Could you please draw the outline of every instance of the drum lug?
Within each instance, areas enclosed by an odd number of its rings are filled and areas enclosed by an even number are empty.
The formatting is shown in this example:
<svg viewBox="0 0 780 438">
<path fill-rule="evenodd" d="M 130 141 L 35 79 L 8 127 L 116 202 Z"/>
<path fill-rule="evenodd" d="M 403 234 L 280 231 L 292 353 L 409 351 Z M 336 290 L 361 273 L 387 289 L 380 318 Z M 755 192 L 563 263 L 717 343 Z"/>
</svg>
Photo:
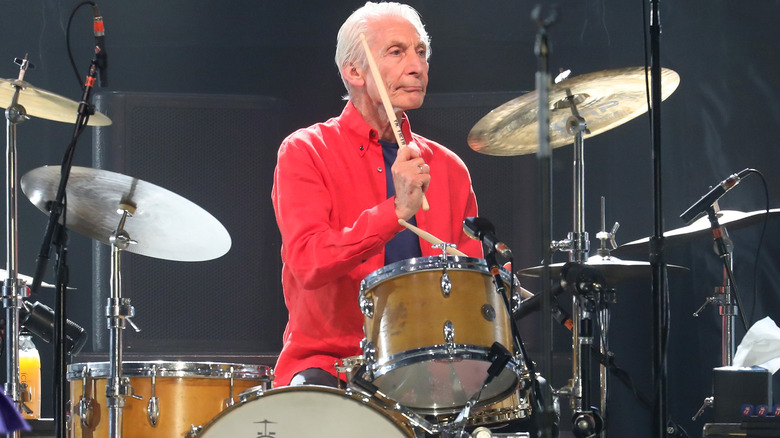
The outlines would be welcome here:
<svg viewBox="0 0 780 438">
<path fill-rule="evenodd" d="M 363 338 L 361 341 L 361 348 L 363 351 L 363 355 L 367 364 L 373 365 L 375 362 L 376 353 L 376 349 L 372 343 Z"/>
<path fill-rule="evenodd" d="M 452 289 L 452 284 L 448 273 L 445 266 L 441 278 L 440 285 L 442 293 L 445 298 L 449 297 Z"/>
<path fill-rule="evenodd" d="M 186 433 L 185 438 L 195 438 L 199 435 L 203 428 L 202 426 L 197 426 L 191 425 L 191 426 L 190 430 Z"/>
<path fill-rule="evenodd" d="M 156 382 L 157 366 L 153 364 L 152 368 L 151 395 L 148 402 L 147 407 L 147 419 L 149 423 L 152 427 L 156 427 L 158 423 L 160 411 L 160 406 L 158 397 L 156 397 Z"/>
<path fill-rule="evenodd" d="M 364 283 L 361 283 L 361 290 L 359 294 L 359 306 L 362 312 L 365 316 L 369 318 L 373 318 L 374 310 L 374 305 L 372 300 L 366 296 L 365 290 L 363 289 Z"/>
<path fill-rule="evenodd" d="M 447 320 L 445 323 L 443 328 L 444 338 L 447 345 L 448 354 L 454 355 L 455 351 L 454 344 L 454 338 L 455 334 L 454 327 L 451 321 Z"/>
<path fill-rule="evenodd" d="M 93 409 L 93 399 L 86 397 L 82 397 L 78 405 L 78 415 L 79 415 L 81 424 L 83 429 L 92 429 Z"/>
<path fill-rule="evenodd" d="M 225 408 L 229 408 L 235 404 L 234 393 L 234 368 L 231 366 L 229 369 L 229 397 L 224 400 Z"/>
<path fill-rule="evenodd" d="M 87 382 L 90 375 L 89 367 L 85 365 L 82 370 L 82 394 L 77 408 L 82 428 L 87 429 L 92 429 L 93 409 L 94 400 L 87 396 Z"/>
</svg>

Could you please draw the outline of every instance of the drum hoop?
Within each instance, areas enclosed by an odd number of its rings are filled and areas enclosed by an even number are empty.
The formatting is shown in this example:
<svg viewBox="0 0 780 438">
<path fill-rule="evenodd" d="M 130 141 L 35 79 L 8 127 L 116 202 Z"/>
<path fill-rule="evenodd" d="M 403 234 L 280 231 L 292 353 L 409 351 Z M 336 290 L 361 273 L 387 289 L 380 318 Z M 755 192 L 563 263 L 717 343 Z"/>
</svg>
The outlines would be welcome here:
<svg viewBox="0 0 780 438">
<path fill-rule="evenodd" d="M 380 403 L 380 400 L 367 396 L 362 393 L 325 386 L 317 385 L 299 385 L 297 386 L 286 386 L 275 388 L 260 392 L 259 391 L 252 395 L 248 395 L 238 403 L 223 410 L 213 418 L 199 430 L 197 436 L 205 433 L 220 420 L 236 410 L 253 401 L 262 397 L 268 398 L 274 394 L 289 392 L 302 391 L 334 394 L 349 398 L 357 404 L 367 406 L 392 422 L 400 432 L 404 433 L 407 437 L 414 438 L 413 432 L 407 428 L 402 428 L 402 426 L 411 426 L 410 420 L 402 411 L 395 411 L 391 408 Z M 404 423 L 399 424 L 388 412 L 397 412 L 400 416 L 404 418 Z"/>
<path fill-rule="evenodd" d="M 368 275 L 361 283 L 361 290 L 368 290 L 389 279 L 404 275 L 425 271 L 440 270 L 445 267 L 450 271 L 473 271 L 488 275 L 490 271 L 485 260 L 476 258 L 457 256 L 447 256 L 446 263 L 442 263 L 442 256 L 427 256 L 399 261 L 383 267 Z M 502 267 L 499 268 L 501 277 L 504 282 L 508 284 L 511 280 L 512 276 L 507 270 Z"/>
<path fill-rule="evenodd" d="M 273 373 L 270 367 L 261 365 L 213 362 L 159 361 L 122 361 L 122 375 L 128 377 L 152 377 L 152 366 L 156 367 L 156 376 L 162 378 L 171 377 L 180 378 L 193 377 L 202 378 L 227 379 L 231 377 L 230 367 L 233 367 L 232 378 L 243 380 L 250 379 L 273 380 Z M 70 380 L 83 378 L 84 367 L 88 366 L 91 378 L 107 378 L 110 374 L 110 362 L 87 362 L 85 363 L 76 363 L 68 365 L 67 379 Z"/>
<path fill-rule="evenodd" d="M 381 377 L 390 372 L 404 367 L 422 362 L 433 360 L 450 360 L 454 359 L 463 360 L 468 360 L 472 359 L 484 362 L 489 362 L 489 349 L 480 346 L 461 344 L 439 344 L 405 351 L 395 354 L 375 363 L 368 363 L 368 367 L 375 378 Z M 510 360 L 505 367 L 517 375 L 518 368 L 514 361 Z M 451 354 L 454 350 L 456 354 Z"/>
</svg>

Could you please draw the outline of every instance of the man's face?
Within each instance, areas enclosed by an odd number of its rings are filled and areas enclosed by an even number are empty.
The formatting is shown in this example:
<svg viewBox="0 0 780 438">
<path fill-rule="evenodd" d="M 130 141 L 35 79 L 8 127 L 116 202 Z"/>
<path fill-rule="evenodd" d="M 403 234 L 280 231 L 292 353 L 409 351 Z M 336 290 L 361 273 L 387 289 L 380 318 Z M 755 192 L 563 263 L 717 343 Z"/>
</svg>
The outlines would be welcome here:
<svg viewBox="0 0 780 438">
<path fill-rule="evenodd" d="M 371 52 L 374 57 L 381 77 L 386 88 L 391 105 L 397 109 L 406 110 L 418 108 L 422 105 L 427 87 L 429 67 L 426 58 L 426 46 L 420 39 L 416 29 L 405 19 L 398 17 L 385 17 L 370 24 L 370 31 L 367 37 Z M 380 104 L 382 102 L 371 72 L 367 69 L 365 76 L 368 95 L 371 100 Z"/>
</svg>

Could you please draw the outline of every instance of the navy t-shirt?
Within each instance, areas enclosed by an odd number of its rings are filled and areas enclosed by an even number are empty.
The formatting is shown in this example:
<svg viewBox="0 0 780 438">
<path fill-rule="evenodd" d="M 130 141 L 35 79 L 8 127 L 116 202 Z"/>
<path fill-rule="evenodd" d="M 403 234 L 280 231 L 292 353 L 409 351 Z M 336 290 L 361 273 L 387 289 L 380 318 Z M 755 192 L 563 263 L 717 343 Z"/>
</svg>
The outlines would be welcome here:
<svg viewBox="0 0 780 438">
<path fill-rule="evenodd" d="M 411 230 L 405 229 L 390 240 L 385 247 L 385 265 L 412 258 L 421 257 L 421 251 L 418 237 Z M 380 140 L 382 148 L 385 165 L 385 171 L 387 183 L 387 195 L 388 199 L 395 195 L 395 190 L 391 171 L 391 167 L 396 158 L 399 147 L 397 143 Z M 416 226 L 416 219 L 414 216 L 406 222 Z"/>
</svg>

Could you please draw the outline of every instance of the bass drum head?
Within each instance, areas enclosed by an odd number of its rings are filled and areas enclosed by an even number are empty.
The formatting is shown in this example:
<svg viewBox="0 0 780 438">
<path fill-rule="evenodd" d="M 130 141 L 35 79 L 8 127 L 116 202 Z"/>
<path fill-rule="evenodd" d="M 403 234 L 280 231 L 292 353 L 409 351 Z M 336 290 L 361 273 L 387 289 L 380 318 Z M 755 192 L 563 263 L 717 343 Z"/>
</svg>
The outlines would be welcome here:
<svg viewBox="0 0 780 438">
<path fill-rule="evenodd" d="M 297 386 L 277 388 L 267 391 L 263 394 L 227 409 L 218 416 L 198 434 L 198 438 L 226 438 L 301 437 L 338 438 L 370 436 L 376 438 L 415 438 L 413 431 L 404 421 L 403 417 L 373 401 L 365 402 L 359 395 L 351 395 L 340 389 L 318 386 Z"/>
</svg>

